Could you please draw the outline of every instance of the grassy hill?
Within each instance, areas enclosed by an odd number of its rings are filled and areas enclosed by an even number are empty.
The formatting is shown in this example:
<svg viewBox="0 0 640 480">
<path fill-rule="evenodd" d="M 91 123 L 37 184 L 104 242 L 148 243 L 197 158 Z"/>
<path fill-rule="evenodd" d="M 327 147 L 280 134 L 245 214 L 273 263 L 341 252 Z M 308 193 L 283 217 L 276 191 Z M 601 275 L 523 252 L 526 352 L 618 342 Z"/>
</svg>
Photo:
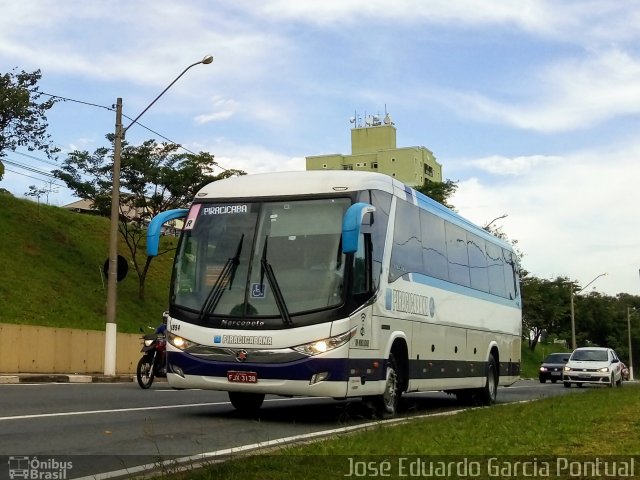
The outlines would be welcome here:
<svg viewBox="0 0 640 480">
<path fill-rule="evenodd" d="M 106 279 L 102 273 L 102 267 L 108 255 L 109 219 L 85 215 L 0 194 L 0 322 L 104 330 L 106 315 Z M 144 302 L 138 299 L 138 279 L 132 265 L 126 278 L 118 283 L 118 300 L 117 317 L 118 331 L 134 333 L 141 327 L 158 324 L 168 303 L 168 289 L 173 255 L 169 253 L 156 258 L 152 263 L 147 278 Z M 164 236 L 162 247 L 177 244 L 177 239 Z M 119 245 L 119 254 L 127 258 L 131 256 L 123 242 Z"/>
</svg>

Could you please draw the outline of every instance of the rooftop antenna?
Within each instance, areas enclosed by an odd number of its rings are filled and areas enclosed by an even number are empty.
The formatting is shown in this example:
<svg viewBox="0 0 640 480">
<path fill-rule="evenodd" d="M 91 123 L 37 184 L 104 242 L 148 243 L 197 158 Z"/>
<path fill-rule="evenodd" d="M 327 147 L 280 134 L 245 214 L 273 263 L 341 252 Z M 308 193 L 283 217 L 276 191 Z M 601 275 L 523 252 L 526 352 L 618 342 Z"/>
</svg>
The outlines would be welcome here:
<svg viewBox="0 0 640 480">
<path fill-rule="evenodd" d="M 354 125 L 354 128 L 359 128 L 360 126 L 360 119 L 358 116 L 357 111 L 354 110 L 354 116 L 350 117 L 349 122 Z"/>
</svg>

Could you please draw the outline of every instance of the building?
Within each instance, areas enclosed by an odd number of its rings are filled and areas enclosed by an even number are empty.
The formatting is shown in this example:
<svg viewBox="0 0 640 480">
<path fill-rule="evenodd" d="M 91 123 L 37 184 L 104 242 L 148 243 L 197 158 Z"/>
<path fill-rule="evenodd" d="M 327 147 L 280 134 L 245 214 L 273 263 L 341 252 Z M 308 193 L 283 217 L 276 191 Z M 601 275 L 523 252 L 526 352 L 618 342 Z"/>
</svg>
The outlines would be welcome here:
<svg viewBox="0 0 640 480">
<path fill-rule="evenodd" d="M 376 116 L 369 116 L 362 126 L 354 116 L 351 121 L 356 126 L 351 129 L 351 155 L 335 154 L 312 156 L 306 157 L 306 170 L 336 169 L 370 171 L 387 174 L 410 186 L 421 186 L 426 182 L 442 182 L 442 166 L 436 160 L 432 152 L 424 147 L 404 147 L 398 148 L 396 144 L 396 127 L 387 113 L 382 121 Z"/>
<path fill-rule="evenodd" d="M 136 207 L 135 208 L 121 202 L 121 210 L 120 214 L 130 220 L 139 220 L 143 217 L 148 217 L 143 220 L 146 224 L 153 215 L 148 209 Z M 100 215 L 100 212 L 94 208 L 94 204 L 91 200 L 81 199 L 61 207 L 79 213 L 95 215 Z M 162 226 L 162 230 L 165 234 L 169 234 L 177 236 L 182 228 L 184 223 L 183 219 L 174 219 Z M 120 197 L 124 198 L 128 197 L 126 193 L 121 192 Z M 108 217 L 107 214 L 102 216 Z"/>
</svg>

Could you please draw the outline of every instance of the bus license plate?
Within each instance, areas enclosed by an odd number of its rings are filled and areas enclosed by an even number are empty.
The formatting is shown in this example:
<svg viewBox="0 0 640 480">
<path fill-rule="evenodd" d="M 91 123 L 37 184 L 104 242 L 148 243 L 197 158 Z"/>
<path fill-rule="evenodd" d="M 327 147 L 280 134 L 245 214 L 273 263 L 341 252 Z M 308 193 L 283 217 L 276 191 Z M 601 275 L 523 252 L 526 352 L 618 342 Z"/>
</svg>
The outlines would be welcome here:
<svg viewBox="0 0 640 480">
<path fill-rule="evenodd" d="M 237 371 L 227 371 L 227 377 L 229 382 L 238 383 L 257 383 L 257 372 Z"/>
</svg>

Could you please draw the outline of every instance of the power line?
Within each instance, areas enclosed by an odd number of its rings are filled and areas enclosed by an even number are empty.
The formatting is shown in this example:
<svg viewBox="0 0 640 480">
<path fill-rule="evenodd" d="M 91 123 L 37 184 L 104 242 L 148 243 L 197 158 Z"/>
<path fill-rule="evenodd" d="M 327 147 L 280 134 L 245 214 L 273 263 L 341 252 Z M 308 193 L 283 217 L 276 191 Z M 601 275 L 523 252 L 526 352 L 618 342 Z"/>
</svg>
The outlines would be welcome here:
<svg viewBox="0 0 640 480">
<path fill-rule="evenodd" d="M 61 166 L 57 164 L 57 163 L 42 159 L 36 157 L 32 155 L 21 152 L 15 151 L 11 152 L 18 155 L 19 155 L 36 160 L 37 161 L 48 164 L 57 167 Z"/>
<path fill-rule="evenodd" d="M 48 183 L 51 181 L 40 178 L 39 178 L 23 173 L 7 168 L 5 168 L 6 171 L 14 173 L 18 175 L 19 175 Z M 54 182 L 51 182 L 51 184 L 56 186 L 58 187 L 67 188 L 69 188 L 64 185 L 59 184 Z"/>
<path fill-rule="evenodd" d="M 53 178 L 58 178 L 55 175 L 50 172 L 45 171 L 26 165 L 10 160 L 9 160 L 5 158 L 3 162 L 23 169 L 40 175 L 47 176 Z"/>
<path fill-rule="evenodd" d="M 54 98 L 60 99 L 64 101 L 68 101 L 96 107 L 105 109 L 110 111 L 115 112 L 115 108 L 88 102 L 75 99 L 47 93 L 45 92 L 39 92 L 40 94 L 48 96 Z M 173 144 L 178 145 L 178 147 L 193 155 L 197 155 L 196 153 L 185 147 L 179 143 L 174 141 L 163 135 L 142 124 L 138 120 L 135 123 L 148 131 Z M 216 166 L 224 171 L 228 171 L 229 170 L 219 165 L 216 161 Z M 126 119 L 133 121 L 134 119 L 124 114 L 122 114 Z"/>
</svg>

